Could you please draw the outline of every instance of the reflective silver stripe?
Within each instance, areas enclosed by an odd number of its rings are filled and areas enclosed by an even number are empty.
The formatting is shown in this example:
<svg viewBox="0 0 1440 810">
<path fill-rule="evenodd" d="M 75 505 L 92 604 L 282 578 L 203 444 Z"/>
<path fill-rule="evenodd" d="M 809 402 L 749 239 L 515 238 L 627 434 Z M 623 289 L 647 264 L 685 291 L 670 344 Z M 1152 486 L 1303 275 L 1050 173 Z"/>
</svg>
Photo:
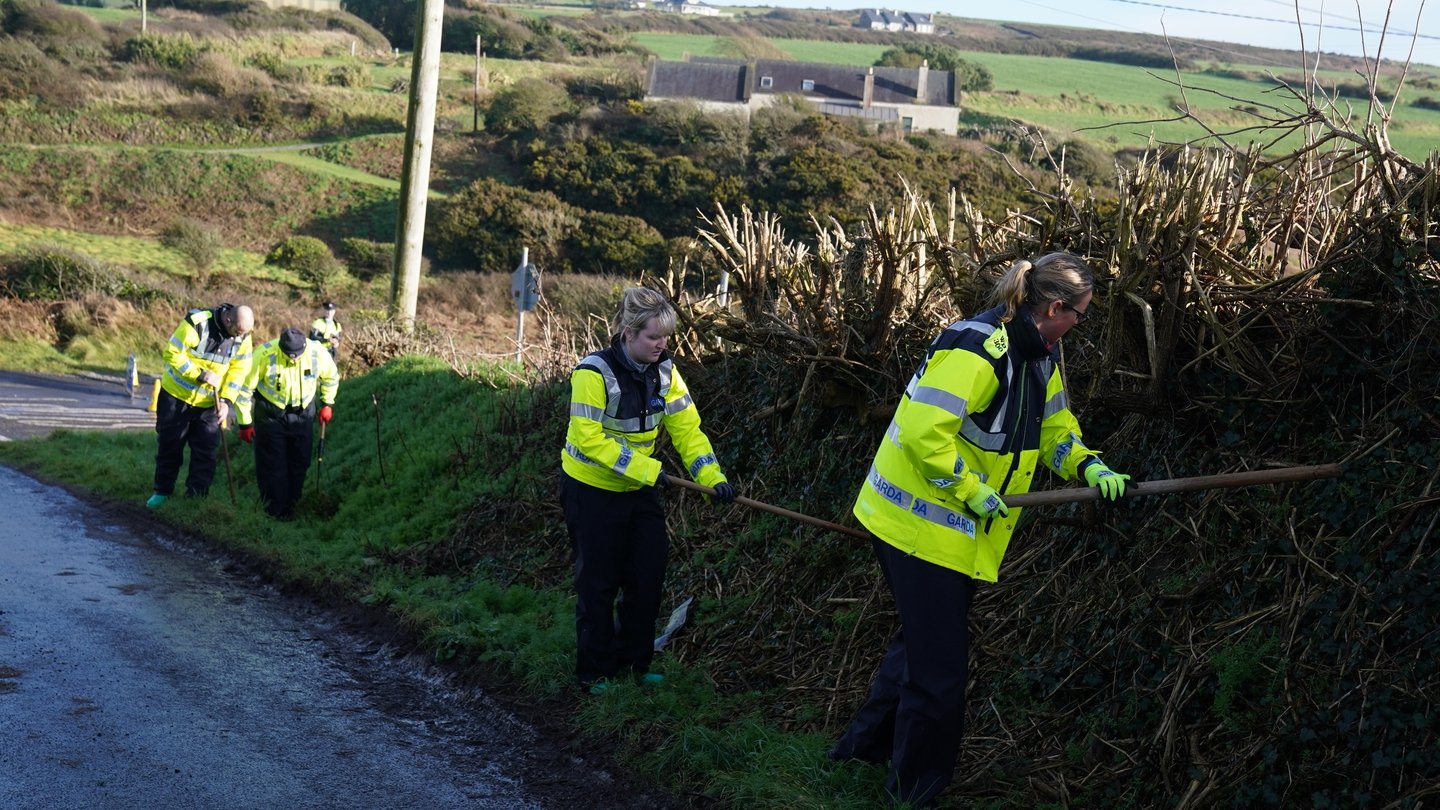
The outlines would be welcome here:
<svg viewBox="0 0 1440 810">
<path fill-rule="evenodd" d="M 967 416 L 959 434 L 982 449 L 997 453 L 1002 447 L 1005 439 L 1004 434 L 987 433 L 969 417 Z"/>
<path fill-rule="evenodd" d="M 618 406 L 620 395 L 620 389 L 618 380 L 613 370 L 601 355 L 590 355 L 581 363 L 582 367 L 590 364 L 599 371 L 606 386 L 607 395 L 606 400 L 607 408 Z"/>
<path fill-rule="evenodd" d="M 1047 419 L 1068 408 L 1068 399 L 1063 389 L 1048 400 L 1045 405 L 1043 411 L 1043 418 Z"/>
<path fill-rule="evenodd" d="M 694 400 L 688 392 L 685 395 L 677 399 L 666 403 L 665 408 L 665 415 L 672 415 L 681 411 L 690 406 Z"/>
<path fill-rule="evenodd" d="M 637 433 L 645 430 L 645 421 L 639 417 L 623 420 L 615 419 L 607 415 L 602 418 L 602 426 L 607 430 L 611 430 L 619 432 L 632 432 Z"/>
<path fill-rule="evenodd" d="M 632 450 L 627 446 L 622 449 L 616 463 L 610 468 L 617 473 L 623 475 L 634 455 Z M 590 458 L 572 443 L 567 441 L 564 448 L 567 453 L 579 461 L 597 467 L 602 466 L 599 462 Z"/>
<path fill-rule="evenodd" d="M 655 429 L 662 423 L 664 416 L 671 412 L 668 407 L 664 413 L 655 413 L 623 420 L 613 417 L 612 412 L 619 407 L 621 395 L 620 385 L 614 371 L 601 355 L 589 355 L 581 362 L 580 367 L 589 367 L 599 372 L 606 385 L 606 402 L 605 415 L 598 419 L 606 430 L 624 433 L 637 433 Z M 661 378 L 659 395 L 663 398 L 670 388 L 673 364 L 669 360 L 659 366 Z"/>
<path fill-rule="evenodd" d="M 922 386 L 917 388 L 911 396 L 912 401 L 930 405 L 937 407 L 958 418 L 963 418 L 967 415 L 968 404 L 965 399 L 943 389 L 929 386 Z"/>
<path fill-rule="evenodd" d="M 180 339 L 172 335 L 169 341 L 171 345 L 182 351 L 187 351 L 188 349 Z"/>
<path fill-rule="evenodd" d="M 604 413 L 603 409 L 595 406 L 583 403 L 571 403 L 570 411 L 570 415 L 576 417 L 587 418 L 596 421 L 600 421 L 604 418 Z"/>
<path fill-rule="evenodd" d="M 716 457 L 712 454 L 707 454 L 697 458 L 690 466 L 689 471 L 691 478 L 698 478 L 699 471 L 704 467 L 709 465 L 718 463 Z"/>
<path fill-rule="evenodd" d="M 872 465 L 866 483 L 878 494 L 898 507 L 905 509 L 910 513 L 931 522 L 974 538 L 976 527 L 975 520 L 971 517 L 925 500 L 914 495 L 888 481 Z"/>
<path fill-rule="evenodd" d="M 198 383 L 194 383 L 184 378 L 180 377 L 174 368 L 166 368 L 166 377 L 171 380 L 181 387 L 188 391 L 195 392 L 200 392 L 200 387 Z"/>
<path fill-rule="evenodd" d="M 903 447 L 900 437 L 899 424 L 892 419 L 892 421 L 887 429 L 886 436 L 896 447 Z"/>
</svg>

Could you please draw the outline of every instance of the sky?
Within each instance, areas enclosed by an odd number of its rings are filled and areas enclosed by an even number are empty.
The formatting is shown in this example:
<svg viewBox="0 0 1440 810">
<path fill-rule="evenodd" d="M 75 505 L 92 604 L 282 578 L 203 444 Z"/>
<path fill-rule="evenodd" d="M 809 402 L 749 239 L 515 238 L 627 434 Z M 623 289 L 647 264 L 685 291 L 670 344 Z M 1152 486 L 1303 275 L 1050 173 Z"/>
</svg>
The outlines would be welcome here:
<svg viewBox="0 0 1440 810">
<path fill-rule="evenodd" d="M 1389 22 L 1381 56 L 1403 62 L 1410 51 L 1414 32 L 1414 61 L 1440 67 L 1440 0 L 1332 0 L 1061 0 L 899 0 L 901 5 L 875 7 L 884 9 L 945 14 L 963 17 L 1114 30 L 1264 46 L 1297 51 L 1302 48 L 1356 56 L 1375 55 L 1389 8 Z M 759 5 L 801 8 L 864 9 L 846 0 L 709 0 L 714 5 Z"/>
</svg>

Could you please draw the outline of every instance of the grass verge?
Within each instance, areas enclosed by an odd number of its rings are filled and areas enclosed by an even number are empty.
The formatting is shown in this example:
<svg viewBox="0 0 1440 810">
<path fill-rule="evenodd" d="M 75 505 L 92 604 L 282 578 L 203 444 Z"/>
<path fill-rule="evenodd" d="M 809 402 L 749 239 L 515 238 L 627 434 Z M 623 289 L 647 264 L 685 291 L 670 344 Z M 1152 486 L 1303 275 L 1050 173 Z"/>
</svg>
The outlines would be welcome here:
<svg viewBox="0 0 1440 810">
<path fill-rule="evenodd" d="M 464 513 L 477 502 L 504 502 L 528 481 L 552 479 L 557 449 L 547 436 L 517 435 L 512 426 L 534 421 L 515 411 L 549 407 L 555 401 L 483 373 L 464 379 L 438 360 L 405 357 L 342 383 L 322 462 L 312 470 L 298 521 L 274 523 L 260 510 L 250 449 L 230 437 L 236 504 L 230 501 L 223 464 L 208 499 L 172 499 L 155 512 L 156 517 L 257 562 L 283 583 L 385 609 L 412 630 L 436 659 L 462 668 L 477 661 L 494 663 L 535 699 L 573 709 L 573 596 L 565 589 L 527 586 L 484 562 L 469 566 L 439 565 L 426 551 L 453 536 Z M 883 775 L 877 766 L 830 765 L 823 756 L 829 741 L 818 735 L 787 732 L 763 718 L 763 707 L 778 697 L 762 691 L 719 694 L 703 666 L 684 666 L 662 654 L 656 665 L 669 679 L 659 690 L 622 685 L 597 698 L 581 700 L 572 717 L 577 733 L 615 747 L 621 759 L 678 791 L 703 793 L 735 807 L 867 809 L 881 804 Z M 0 444 L 0 460 L 93 493 L 96 497 L 139 504 L 149 493 L 154 447 L 153 434 L 58 431 L 47 439 Z M 550 541 L 563 543 L 563 531 L 546 531 Z"/>
</svg>

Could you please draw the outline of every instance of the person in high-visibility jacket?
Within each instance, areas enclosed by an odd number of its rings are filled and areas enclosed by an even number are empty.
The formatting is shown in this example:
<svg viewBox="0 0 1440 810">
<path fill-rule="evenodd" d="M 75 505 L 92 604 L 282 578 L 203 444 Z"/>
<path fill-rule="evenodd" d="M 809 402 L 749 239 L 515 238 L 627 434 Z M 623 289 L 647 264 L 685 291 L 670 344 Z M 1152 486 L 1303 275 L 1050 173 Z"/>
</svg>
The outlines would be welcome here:
<svg viewBox="0 0 1440 810">
<path fill-rule="evenodd" d="M 695 482 L 713 487 L 720 502 L 731 503 L 737 492 L 724 476 L 685 382 L 666 347 L 676 323 L 675 309 L 659 292 L 639 287 L 624 291 L 609 348 L 586 355 L 572 372 L 569 423 L 562 455 L 561 497 L 573 552 L 576 593 L 577 677 L 582 689 L 597 693 L 609 687 L 610 679 L 626 674 L 645 684 L 659 683 L 664 677 L 649 671 L 668 555 L 668 537 L 659 490 L 667 484 L 661 462 L 653 456 L 662 425 Z"/>
<path fill-rule="evenodd" d="M 333 359 L 335 359 L 342 337 L 343 330 L 336 318 L 338 310 L 337 305 L 332 301 L 325 301 L 321 307 L 319 316 L 311 324 L 309 338 L 319 342 L 326 348 Z"/>
<path fill-rule="evenodd" d="M 231 405 L 244 393 L 244 381 L 250 369 L 254 315 L 252 308 L 224 303 L 213 309 L 194 310 L 188 313 L 172 334 L 162 354 L 166 365 L 156 405 L 157 450 L 152 493 L 145 505 L 155 509 L 172 496 L 187 445 L 190 450 L 185 492 L 190 497 L 207 495 L 215 473 L 221 430 L 225 429 Z"/>
<path fill-rule="evenodd" d="M 340 378 L 335 362 L 320 342 L 308 339 L 298 328 L 286 328 L 276 339 L 262 345 L 256 352 L 246 383 L 246 393 L 238 402 L 238 422 L 242 441 L 253 443 L 257 483 L 266 512 L 279 519 L 290 519 L 300 498 L 312 456 L 313 426 L 316 419 L 327 424 L 331 421 Z"/>
<path fill-rule="evenodd" d="M 1020 513 L 1004 504 L 1005 495 L 1029 491 L 1036 466 L 1042 463 L 1064 480 L 1084 479 L 1110 501 L 1122 496 L 1129 476 L 1113 473 L 1083 441 L 1060 376 L 1057 343 L 1070 329 L 1088 319 L 1095 280 L 1084 260 L 1067 253 L 1053 253 L 1012 265 L 995 288 L 996 307 L 948 327 L 932 343 L 897 407 L 854 504 L 853 514 L 875 536 L 874 549 L 897 606 L 901 626 L 890 643 L 868 697 L 829 756 L 835 760 L 855 759 L 891 765 L 885 789 L 892 800 L 923 808 L 951 781 L 962 736 L 970 644 L 968 614 L 978 582 L 994 582 Z"/>
</svg>

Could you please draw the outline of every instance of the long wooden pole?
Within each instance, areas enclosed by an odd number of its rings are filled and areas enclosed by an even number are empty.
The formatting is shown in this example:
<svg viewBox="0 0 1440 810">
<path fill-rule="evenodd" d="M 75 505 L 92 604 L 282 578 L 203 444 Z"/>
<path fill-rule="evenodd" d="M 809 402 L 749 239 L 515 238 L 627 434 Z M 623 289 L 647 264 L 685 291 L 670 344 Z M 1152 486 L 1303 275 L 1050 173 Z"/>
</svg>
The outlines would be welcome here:
<svg viewBox="0 0 1440 810">
<path fill-rule="evenodd" d="M 1282 483 L 1299 482 L 1339 477 L 1343 471 L 1340 464 L 1290 467 L 1194 477 L 1135 482 L 1128 483 L 1123 497 L 1158 495 L 1192 491 L 1253 486 Z M 1053 490 L 1001 496 L 1008 507 L 1024 507 L 1096 500 L 1101 498 L 1098 487 L 1073 487 Z"/>
<path fill-rule="evenodd" d="M 1170 494 L 1181 492 L 1299 482 L 1339 477 L 1343 472 L 1340 464 L 1291 467 L 1186 478 L 1131 482 L 1127 485 L 1124 497 Z M 1002 497 L 1009 507 L 1024 507 L 1096 500 L 1102 498 L 1098 487 L 1073 487 L 1055 490 L 1007 495 Z M 861 539 L 871 539 L 869 533 L 737 495 L 734 502 Z M 716 494 L 713 489 L 676 476 L 667 476 L 667 481 L 673 485 L 711 495 Z"/>
<path fill-rule="evenodd" d="M 871 535 L 861 530 L 851 528 L 741 496 L 736 496 L 735 502 L 749 507 L 768 512 L 861 539 L 870 539 Z M 676 476 L 666 475 L 667 482 L 673 485 L 715 496 L 714 489 Z"/>
</svg>

